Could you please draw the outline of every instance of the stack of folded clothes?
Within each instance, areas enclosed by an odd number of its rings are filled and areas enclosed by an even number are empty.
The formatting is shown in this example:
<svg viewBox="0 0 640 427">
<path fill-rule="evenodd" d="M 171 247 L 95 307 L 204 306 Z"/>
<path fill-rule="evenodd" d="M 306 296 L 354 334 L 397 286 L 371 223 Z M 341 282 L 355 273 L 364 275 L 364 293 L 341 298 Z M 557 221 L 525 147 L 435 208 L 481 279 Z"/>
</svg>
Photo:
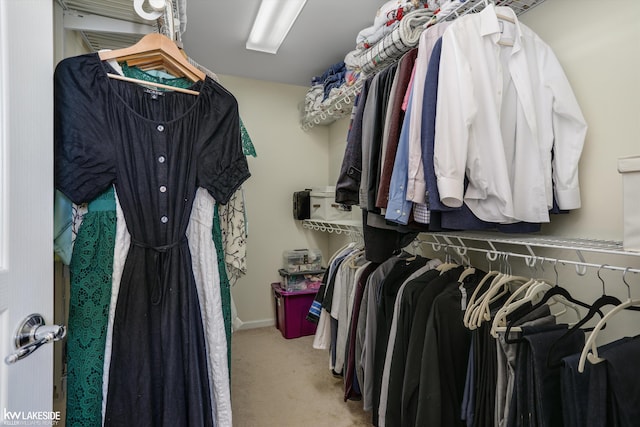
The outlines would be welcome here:
<svg viewBox="0 0 640 427">
<path fill-rule="evenodd" d="M 347 55 L 344 60 L 332 65 L 321 75 L 312 78 L 311 87 L 307 93 L 305 99 L 305 112 L 310 113 L 326 110 L 333 100 L 343 94 L 347 88 L 355 84 L 359 77 L 360 73 L 358 69 L 354 68 L 355 62 Z"/>
</svg>

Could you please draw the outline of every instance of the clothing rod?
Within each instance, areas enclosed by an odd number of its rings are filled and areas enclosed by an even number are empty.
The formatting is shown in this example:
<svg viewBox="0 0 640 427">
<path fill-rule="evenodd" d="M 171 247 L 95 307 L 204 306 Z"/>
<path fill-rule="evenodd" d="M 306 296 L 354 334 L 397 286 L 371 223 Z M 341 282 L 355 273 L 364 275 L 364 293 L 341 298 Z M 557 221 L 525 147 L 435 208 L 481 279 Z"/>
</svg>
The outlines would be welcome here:
<svg viewBox="0 0 640 427">
<path fill-rule="evenodd" d="M 573 265 L 579 267 L 586 267 L 636 273 L 640 273 L 640 269 L 607 264 L 599 264 L 580 261 L 567 260 L 556 258 L 542 256 L 538 256 L 507 251 L 480 248 L 465 246 L 442 242 L 418 240 L 422 244 L 431 245 L 434 252 L 438 252 L 444 248 L 449 248 L 454 249 L 459 256 L 463 256 L 469 251 L 483 253 L 487 255 L 505 255 L 509 257 L 521 258 L 525 259 L 528 267 L 531 262 L 531 267 L 539 261 L 543 262 L 547 261 L 553 264 Z"/>
</svg>

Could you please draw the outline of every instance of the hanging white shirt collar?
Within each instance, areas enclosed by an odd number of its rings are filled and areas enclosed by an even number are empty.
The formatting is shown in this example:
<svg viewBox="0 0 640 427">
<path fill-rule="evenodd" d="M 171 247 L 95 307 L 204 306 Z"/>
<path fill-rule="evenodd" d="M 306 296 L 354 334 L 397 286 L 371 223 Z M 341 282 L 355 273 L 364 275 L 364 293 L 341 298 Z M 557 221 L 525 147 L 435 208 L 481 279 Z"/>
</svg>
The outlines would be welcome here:
<svg viewBox="0 0 640 427">
<path fill-rule="evenodd" d="M 513 46 L 512 55 L 521 50 L 522 46 L 521 37 L 522 39 L 522 33 L 520 24 L 514 11 L 508 7 L 497 7 L 490 3 L 486 8 L 479 13 L 480 27 L 480 32 L 481 36 L 492 36 L 493 43 L 497 44 L 501 38 L 502 28 L 499 16 L 504 17 L 509 21 L 512 21 L 515 29 L 515 36 L 513 42 Z"/>
</svg>

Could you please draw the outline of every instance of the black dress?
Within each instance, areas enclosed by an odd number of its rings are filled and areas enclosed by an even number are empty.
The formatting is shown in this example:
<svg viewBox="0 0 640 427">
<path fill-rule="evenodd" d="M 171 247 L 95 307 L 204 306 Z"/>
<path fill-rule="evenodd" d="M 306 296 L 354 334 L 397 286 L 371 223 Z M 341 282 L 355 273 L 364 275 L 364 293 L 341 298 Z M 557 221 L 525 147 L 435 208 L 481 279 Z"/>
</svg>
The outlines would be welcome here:
<svg viewBox="0 0 640 427">
<path fill-rule="evenodd" d="M 55 69 L 55 185 L 75 203 L 90 201 L 111 185 L 115 185 L 131 237 L 131 242 L 122 277 L 114 322 L 113 341 L 105 419 L 105 426 L 213 426 L 203 329 L 189 251 L 185 233 L 197 187 L 205 187 L 218 202 L 224 204 L 250 174 L 241 144 L 237 103 L 233 96 L 210 78 L 191 87 L 200 93 L 196 96 L 177 92 L 161 93 L 130 83 L 108 78 L 107 72 L 116 73 L 94 53 L 63 60 Z"/>
</svg>

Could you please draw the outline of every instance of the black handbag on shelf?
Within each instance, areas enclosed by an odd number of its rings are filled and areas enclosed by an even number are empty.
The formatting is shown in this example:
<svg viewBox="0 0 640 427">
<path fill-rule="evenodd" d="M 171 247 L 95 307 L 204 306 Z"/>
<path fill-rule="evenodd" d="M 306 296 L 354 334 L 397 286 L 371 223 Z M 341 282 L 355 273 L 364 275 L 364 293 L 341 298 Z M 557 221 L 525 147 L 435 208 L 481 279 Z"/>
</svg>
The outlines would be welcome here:
<svg viewBox="0 0 640 427">
<path fill-rule="evenodd" d="M 294 219 L 299 220 L 310 219 L 310 189 L 306 189 L 302 191 L 297 191 L 293 193 L 293 215 Z"/>
</svg>

